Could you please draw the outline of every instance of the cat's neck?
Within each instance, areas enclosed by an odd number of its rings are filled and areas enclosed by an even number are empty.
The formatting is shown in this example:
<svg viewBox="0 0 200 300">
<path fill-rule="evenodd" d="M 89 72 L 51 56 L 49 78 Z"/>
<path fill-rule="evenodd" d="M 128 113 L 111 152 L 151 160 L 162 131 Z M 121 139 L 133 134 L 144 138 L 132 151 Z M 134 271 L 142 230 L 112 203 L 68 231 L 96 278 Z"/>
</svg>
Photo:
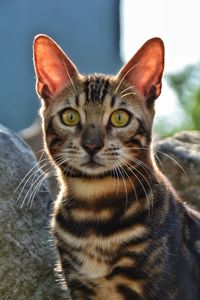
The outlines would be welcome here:
<svg viewBox="0 0 200 300">
<path fill-rule="evenodd" d="M 130 194 L 132 199 L 137 201 L 140 198 L 147 195 L 148 191 L 150 191 L 153 182 L 159 182 L 161 179 L 160 173 L 156 165 L 152 159 L 146 169 L 142 165 L 135 173 L 135 175 L 125 173 L 129 176 L 122 177 L 118 177 L 108 176 L 100 178 L 94 178 L 72 177 L 62 177 L 63 195 L 71 198 L 78 199 L 83 202 L 85 202 L 96 205 L 97 203 L 110 198 L 116 198 L 116 202 L 118 198 L 127 198 Z"/>
<path fill-rule="evenodd" d="M 129 193 L 133 188 L 131 183 L 130 180 L 120 179 L 115 178 L 111 177 L 107 177 L 96 179 L 79 178 L 81 177 L 77 178 L 67 178 L 66 184 L 68 187 L 68 192 L 76 198 L 83 200 L 89 201 L 90 202 L 95 201 L 102 198 L 108 197 L 112 195 L 124 193 L 125 191 L 125 186 L 126 188 L 126 192 Z"/>
</svg>

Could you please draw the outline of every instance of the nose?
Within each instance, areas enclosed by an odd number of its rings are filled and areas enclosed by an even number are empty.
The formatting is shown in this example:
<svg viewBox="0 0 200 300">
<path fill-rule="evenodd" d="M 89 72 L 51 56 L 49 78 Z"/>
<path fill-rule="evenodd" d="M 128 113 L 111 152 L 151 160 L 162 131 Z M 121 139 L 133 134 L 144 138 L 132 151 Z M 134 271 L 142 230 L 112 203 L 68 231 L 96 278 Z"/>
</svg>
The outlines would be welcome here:
<svg viewBox="0 0 200 300">
<path fill-rule="evenodd" d="M 88 154 L 93 155 L 99 151 L 102 147 L 102 145 L 100 145 L 93 143 L 86 143 L 82 144 L 82 146 Z"/>
<path fill-rule="evenodd" d="M 92 156 L 102 149 L 104 145 L 104 141 L 102 131 L 101 126 L 93 123 L 91 124 L 87 124 L 83 130 L 83 132 L 81 138 L 81 145 L 88 154 Z"/>
</svg>

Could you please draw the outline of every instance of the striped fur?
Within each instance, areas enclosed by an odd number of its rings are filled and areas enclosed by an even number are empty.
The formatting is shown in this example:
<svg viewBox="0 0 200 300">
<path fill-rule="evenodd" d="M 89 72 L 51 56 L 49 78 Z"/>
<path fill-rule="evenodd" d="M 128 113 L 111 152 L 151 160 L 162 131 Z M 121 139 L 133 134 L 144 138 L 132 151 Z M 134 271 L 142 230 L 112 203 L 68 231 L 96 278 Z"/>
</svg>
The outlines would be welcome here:
<svg viewBox="0 0 200 300">
<path fill-rule="evenodd" d="M 200 227 L 199 218 L 192 211 L 187 209 L 177 197 L 169 184 L 157 168 L 151 157 L 149 132 L 146 128 L 145 120 L 140 118 L 133 137 L 127 132 L 122 135 L 124 147 L 130 147 L 129 155 L 142 161 L 142 165 L 134 164 L 130 159 L 129 163 L 136 168 L 135 177 L 127 166 L 121 170 L 121 174 L 110 171 L 100 174 L 95 174 L 96 179 L 90 174 L 71 168 L 67 169 L 68 163 L 64 163 L 59 166 L 63 172 L 62 179 L 64 190 L 57 201 L 52 225 L 64 277 L 70 290 L 72 299 L 118 299 L 179 299 L 186 300 L 200 299 L 200 290 L 196 283 L 200 277 L 198 265 L 200 257 L 195 245 L 195 241 L 191 242 L 192 236 L 192 227 Z M 95 77 L 92 77 L 92 85 L 88 84 L 88 78 L 83 83 L 84 98 L 85 107 L 90 104 L 95 111 L 94 105 L 103 105 L 106 98 L 112 108 L 108 89 L 100 102 L 94 98 L 92 100 L 89 95 L 93 94 L 96 98 L 99 92 L 102 97 L 105 86 L 94 91 Z M 48 151 L 53 155 L 62 149 L 66 142 L 62 136 L 56 140 L 58 149 L 51 148 L 51 141 L 57 133 L 51 118 L 47 133 L 49 142 Z M 97 75 L 97 82 L 107 82 L 109 81 Z M 75 145 L 70 148 L 71 153 L 78 151 Z M 114 146 L 110 147 L 110 154 L 117 152 Z M 196 242 L 200 240 L 200 230 L 196 235 Z M 89 85 L 92 91 L 89 91 Z"/>
<path fill-rule="evenodd" d="M 143 92 L 143 87 L 139 86 L 138 91 L 129 81 L 116 77 L 96 74 L 88 76 L 80 76 L 73 78 L 73 87 L 69 84 L 57 95 L 55 99 L 43 102 L 43 108 L 41 112 L 43 120 L 45 146 L 50 158 L 57 168 L 61 185 L 61 190 L 55 204 L 52 222 L 52 227 L 64 281 L 67 283 L 72 300 L 142 300 L 200 300 L 200 215 L 187 206 L 180 200 L 167 180 L 157 167 L 151 148 L 151 131 L 154 113 L 153 101 L 158 95 L 160 91 L 160 82 L 149 90 L 145 102 L 139 91 Z M 124 128 L 114 128 L 110 123 L 110 116 L 116 109 L 124 109 L 130 113 L 129 123 Z M 65 126 L 61 120 L 61 113 L 69 107 L 79 111 L 81 121 L 76 127 Z M 101 143 L 101 148 L 91 157 L 83 147 L 83 140 L 89 143 Z M 48 95 L 53 90 L 49 88 Z"/>
</svg>

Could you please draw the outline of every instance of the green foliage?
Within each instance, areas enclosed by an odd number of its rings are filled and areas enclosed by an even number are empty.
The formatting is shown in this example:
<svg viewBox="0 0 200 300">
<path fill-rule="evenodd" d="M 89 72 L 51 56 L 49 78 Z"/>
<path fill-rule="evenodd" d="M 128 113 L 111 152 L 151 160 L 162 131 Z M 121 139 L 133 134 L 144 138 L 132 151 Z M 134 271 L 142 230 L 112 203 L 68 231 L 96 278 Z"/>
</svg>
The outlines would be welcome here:
<svg viewBox="0 0 200 300">
<path fill-rule="evenodd" d="M 179 115 L 176 116 L 176 110 L 174 116 L 164 119 L 159 119 L 159 122 L 155 125 L 157 133 L 161 136 L 169 136 L 177 132 L 184 130 L 200 130 L 200 62 L 199 64 L 188 66 L 180 72 L 175 74 L 171 74 L 166 76 L 167 81 L 176 94 L 178 99 L 179 105 Z"/>
<path fill-rule="evenodd" d="M 198 64 L 194 66 L 188 66 L 182 71 L 177 74 L 169 75 L 167 77 L 167 81 L 177 94 L 179 102 L 182 108 L 184 113 L 184 117 L 180 126 L 184 126 L 184 129 L 193 130 L 200 130 L 200 65 Z"/>
</svg>

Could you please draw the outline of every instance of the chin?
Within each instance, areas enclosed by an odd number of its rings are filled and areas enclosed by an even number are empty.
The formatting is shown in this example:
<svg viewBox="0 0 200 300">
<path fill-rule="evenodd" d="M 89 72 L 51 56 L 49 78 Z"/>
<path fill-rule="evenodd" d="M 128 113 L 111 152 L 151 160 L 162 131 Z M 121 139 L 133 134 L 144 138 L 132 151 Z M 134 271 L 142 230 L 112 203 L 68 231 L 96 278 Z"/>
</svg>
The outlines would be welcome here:
<svg viewBox="0 0 200 300">
<path fill-rule="evenodd" d="M 97 163 L 93 162 L 90 162 L 86 164 L 83 166 L 81 166 L 75 169 L 78 169 L 76 170 L 82 173 L 83 177 L 85 176 L 88 177 L 100 177 L 105 176 L 112 173 L 112 168 L 108 168 L 107 166 L 101 165 Z"/>
</svg>

